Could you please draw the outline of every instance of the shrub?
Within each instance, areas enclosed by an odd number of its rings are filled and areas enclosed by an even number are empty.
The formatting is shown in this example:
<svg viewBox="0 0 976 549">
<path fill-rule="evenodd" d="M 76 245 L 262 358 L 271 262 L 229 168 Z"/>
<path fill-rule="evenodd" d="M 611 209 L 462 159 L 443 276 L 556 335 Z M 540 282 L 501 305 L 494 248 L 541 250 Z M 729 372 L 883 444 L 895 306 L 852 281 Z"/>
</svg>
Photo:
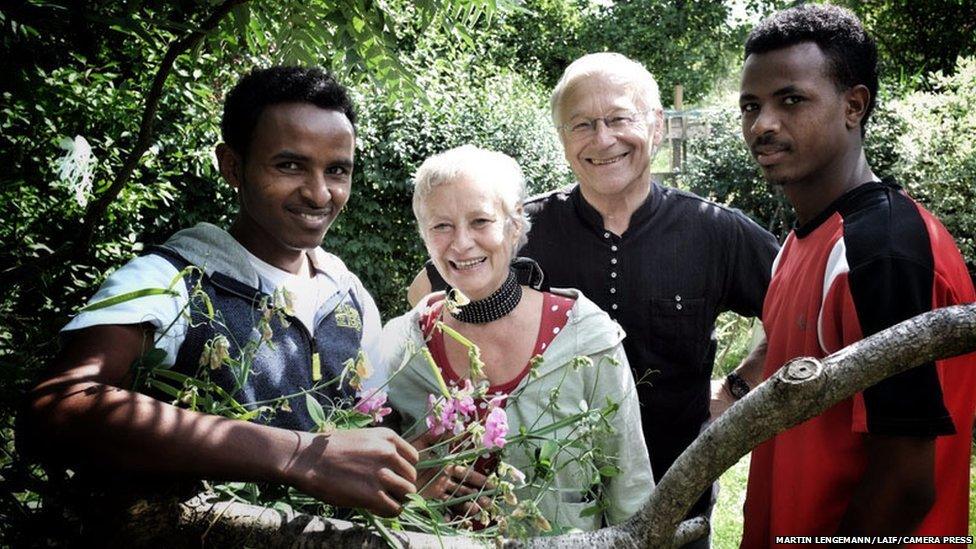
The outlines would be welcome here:
<svg viewBox="0 0 976 549">
<path fill-rule="evenodd" d="M 674 183 L 680 187 L 712 200 L 741 210 L 782 240 L 791 228 L 794 220 L 792 209 L 782 196 L 773 192 L 771 186 L 766 183 L 743 141 L 741 134 L 738 110 L 730 108 L 706 111 L 703 117 L 708 129 L 705 135 L 687 141 L 685 171 L 676 175 Z"/>
<path fill-rule="evenodd" d="M 959 58 L 955 73 L 948 77 L 940 73 L 930 76 L 933 91 L 917 91 L 892 102 L 891 109 L 903 132 L 892 135 L 895 160 L 891 165 L 891 171 L 912 195 L 938 216 L 955 239 L 966 261 L 971 273 L 976 273 L 976 57 Z"/>
</svg>

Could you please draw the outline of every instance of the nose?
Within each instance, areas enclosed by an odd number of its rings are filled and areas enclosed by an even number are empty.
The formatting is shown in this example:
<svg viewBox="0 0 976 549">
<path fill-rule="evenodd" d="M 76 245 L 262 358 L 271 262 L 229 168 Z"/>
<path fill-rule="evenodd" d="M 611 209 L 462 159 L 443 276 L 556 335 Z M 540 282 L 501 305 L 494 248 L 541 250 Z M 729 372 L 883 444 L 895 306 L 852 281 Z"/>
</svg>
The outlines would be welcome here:
<svg viewBox="0 0 976 549">
<path fill-rule="evenodd" d="M 456 252 L 463 252 L 470 248 L 473 244 L 473 239 L 471 234 L 467 227 L 462 226 L 457 228 L 454 234 L 454 237 L 451 243 L 452 250 Z"/>
<path fill-rule="evenodd" d="M 769 108 L 764 109 L 759 109 L 750 128 L 751 133 L 756 136 L 762 135 L 768 133 L 777 133 L 780 129 L 780 125 L 775 112 Z"/>
<path fill-rule="evenodd" d="M 332 191 L 324 174 L 320 173 L 311 173 L 301 189 L 301 196 L 309 205 L 318 208 L 322 208 L 328 205 L 332 198 Z"/>
<path fill-rule="evenodd" d="M 594 127 L 594 132 L 593 141 L 598 144 L 610 144 L 616 139 L 616 133 L 606 124 L 606 120 L 602 119 L 597 119 L 593 121 Z"/>
</svg>

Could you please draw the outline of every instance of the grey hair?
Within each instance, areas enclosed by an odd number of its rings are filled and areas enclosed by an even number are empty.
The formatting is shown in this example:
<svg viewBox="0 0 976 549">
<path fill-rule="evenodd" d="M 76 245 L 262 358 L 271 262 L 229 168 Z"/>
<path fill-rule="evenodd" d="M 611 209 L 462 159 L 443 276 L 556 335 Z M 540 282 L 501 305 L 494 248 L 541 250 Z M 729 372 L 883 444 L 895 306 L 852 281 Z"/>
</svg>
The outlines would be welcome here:
<svg viewBox="0 0 976 549">
<path fill-rule="evenodd" d="M 423 238 L 423 208 L 426 199 L 435 187 L 450 183 L 465 175 L 476 175 L 492 174 L 493 188 L 501 202 L 503 211 L 508 221 L 518 227 L 519 235 L 516 249 L 524 245 L 527 240 L 527 234 L 531 225 L 529 218 L 520 207 L 527 196 L 525 177 L 518 163 L 511 157 L 503 153 L 480 148 L 470 144 L 451 149 L 427 158 L 414 174 L 414 190 L 412 202 L 413 211 Z"/>
<path fill-rule="evenodd" d="M 554 124 L 559 125 L 558 110 L 562 96 L 570 86 L 579 79 L 599 75 L 607 75 L 613 78 L 617 78 L 633 89 L 634 95 L 643 103 L 645 108 L 652 110 L 662 110 L 658 84 L 649 71 L 641 64 L 619 53 L 609 52 L 602 52 L 584 55 L 567 66 L 552 92 L 550 100 L 551 115 Z"/>
</svg>

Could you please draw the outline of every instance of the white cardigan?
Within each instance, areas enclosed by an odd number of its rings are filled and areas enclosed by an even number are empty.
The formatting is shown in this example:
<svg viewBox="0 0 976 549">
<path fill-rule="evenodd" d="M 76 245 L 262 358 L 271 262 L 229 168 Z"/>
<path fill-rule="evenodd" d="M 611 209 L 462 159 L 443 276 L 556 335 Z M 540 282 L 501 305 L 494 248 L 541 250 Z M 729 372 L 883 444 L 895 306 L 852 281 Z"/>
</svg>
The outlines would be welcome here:
<svg viewBox="0 0 976 549">
<path fill-rule="evenodd" d="M 575 463 L 565 463 L 573 457 L 565 451 L 554 466 L 559 471 L 539 503 L 540 511 L 553 525 L 590 530 L 601 528 L 603 521 L 613 524 L 624 521 L 637 511 L 650 495 L 654 482 L 643 434 L 634 380 L 621 344 L 625 333 L 607 314 L 575 289 L 551 291 L 576 299 L 566 324 L 543 353 L 544 362 L 538 368 L 537 375 L 526 375 L 514 392 L 524 388 L 524 392 L 505 406 L 510 433 L 517 433 L 522 426 L 539 428 L 580 412 L 580 402 L 586 401 L 591 409 L 606 406 L 607 398 L 619 404 L 619 409 L 610 422 L 615 433 L 591 440 L 609 456 L 615 456 L 620 475 L 603 479 L 604 500 L 607 505 L 606 513 L 583 517 L 578 514 L 595 503 L 581 501 L 583 493 L 592 482 Z M 439 395 L 439 390 L 427 363 L 418 351 L 425 345 L 418 321 L 432 296 L 428 296 L 409 312 L 388 322 L 383 331 L 380 371 L 389 375 L 409 357 L 402 371 L 393 376 L 388 387 L 389 403 L 402 416 L 404 427 L 418 424 L 422 427 L 429 394 Z M 531 476 L 534 446 L 522 448 L 508 446 L 501 458 Z M 587 355 L 594 365 L 572 371 L 573 358 Z M 552 390 L 560 384 L 557 409 L 546 410 Z M 519 499 L 534 498 L 537 494 L 526 490 L 517 493 Z M 563 438 L 573 427 L 567 427 L 548 436 Z M 421 433 L 415 431 L 405 434 L 409 439 Z M 610 356 L 620 362 L 616 367 L 610 363 Z"/>
</svg>

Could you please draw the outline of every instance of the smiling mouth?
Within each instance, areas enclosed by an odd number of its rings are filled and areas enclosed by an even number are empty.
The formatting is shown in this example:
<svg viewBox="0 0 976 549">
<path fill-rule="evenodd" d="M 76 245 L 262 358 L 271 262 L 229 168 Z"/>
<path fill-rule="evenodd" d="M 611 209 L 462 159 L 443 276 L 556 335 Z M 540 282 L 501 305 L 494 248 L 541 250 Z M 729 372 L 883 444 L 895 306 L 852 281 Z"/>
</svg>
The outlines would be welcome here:
<svg viewBox="0 0 976 549">
<path fill-rule="evenodd" d="M 292 209 L 288 211 L 294 215 L 306 222 L 313 224 L 320 223 L 328 220 L 334 211 L 330 208 L 322 210 L 304 210 Z"/>
<path fill-rule="evenodd" d="M 487 257 L 481 257 L 481 258 L 459 261 L 448 260 L 452 267 L 458 270 L 465 270 L 470 269 L 486 261 Z"/>
<path fill-rule="evenodd" d="M 592 164 L 597 166 L 601 166 L 613 164 L 621 160 L 626 157 L 630 153 L 623 153 L 623 154 L 609 158 L 604 159 L 590 158 L 586 160 Z"/>
</svg>

